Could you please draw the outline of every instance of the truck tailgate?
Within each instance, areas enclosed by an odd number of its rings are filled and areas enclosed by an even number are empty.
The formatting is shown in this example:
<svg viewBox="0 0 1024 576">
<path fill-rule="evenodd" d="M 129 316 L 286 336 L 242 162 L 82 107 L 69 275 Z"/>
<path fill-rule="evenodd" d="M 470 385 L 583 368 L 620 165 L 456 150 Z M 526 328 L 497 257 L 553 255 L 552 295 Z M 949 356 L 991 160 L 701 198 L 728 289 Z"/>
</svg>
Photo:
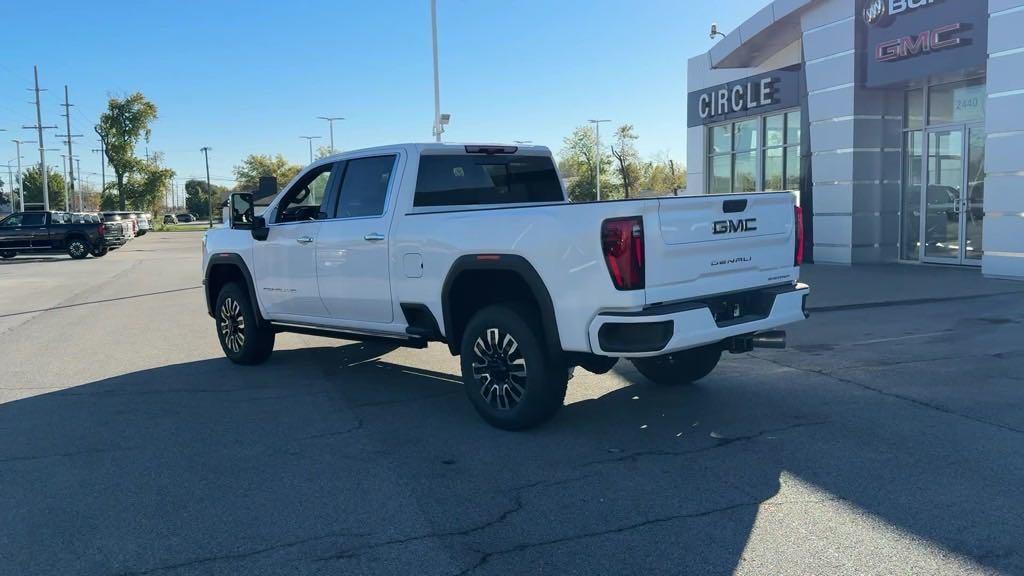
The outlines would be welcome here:
<svg viewBox="0 0 1024 576">
<path fill-rule="evenodd" d="M 645 226 L 647 259 L 646 280 L 646 303 L 651 304 L 681 300 L 705 295 L 740 291 L 757 287 L 795 281 L 799 270 L 794 265 L 795 234 L 794 193 L 784 192 L 680 197 L 658 199 L 658 227 Z"/>
</svg>

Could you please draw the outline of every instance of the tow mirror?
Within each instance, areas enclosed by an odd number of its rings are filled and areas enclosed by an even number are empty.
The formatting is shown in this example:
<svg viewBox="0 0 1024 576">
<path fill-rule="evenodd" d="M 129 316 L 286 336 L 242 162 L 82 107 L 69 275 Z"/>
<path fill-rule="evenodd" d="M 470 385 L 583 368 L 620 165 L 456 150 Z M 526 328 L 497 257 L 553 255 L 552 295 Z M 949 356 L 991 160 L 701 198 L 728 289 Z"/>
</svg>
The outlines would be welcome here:
<svg viewBox="0 0 1024 576">
<path fill-rule="evenodd" d="M 234 229 L 252 229 L 254 217 L 253 202 L 253 195 L 250 193 L 235 193 L 230 196 L 229 205 L 229 209 L 230 227 Z"/>
<path fill-rule="evenodd" d="M 260 215 L 261 216 L 254 216 L 252 221 L 251 232 L 253 238 L 258 241 L 264 241 L 268 238 L 269 230 L 264 216 Z"/>
</svg>

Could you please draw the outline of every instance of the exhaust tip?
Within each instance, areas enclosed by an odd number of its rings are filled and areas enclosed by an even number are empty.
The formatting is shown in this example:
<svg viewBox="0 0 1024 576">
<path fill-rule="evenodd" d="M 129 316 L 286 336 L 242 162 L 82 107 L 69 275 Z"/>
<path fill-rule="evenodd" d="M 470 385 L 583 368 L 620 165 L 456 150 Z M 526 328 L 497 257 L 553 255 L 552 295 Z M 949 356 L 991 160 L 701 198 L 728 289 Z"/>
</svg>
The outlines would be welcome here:
<svg viewBox="0 0 1024 576">
<path fill-rule="evenodd" d="M 752 337 L 752 344 L 754 348 L 785 349 L 787 345 L 787 335 L 785 331 L 769 331 L 756 334 Z"/>
</svg>

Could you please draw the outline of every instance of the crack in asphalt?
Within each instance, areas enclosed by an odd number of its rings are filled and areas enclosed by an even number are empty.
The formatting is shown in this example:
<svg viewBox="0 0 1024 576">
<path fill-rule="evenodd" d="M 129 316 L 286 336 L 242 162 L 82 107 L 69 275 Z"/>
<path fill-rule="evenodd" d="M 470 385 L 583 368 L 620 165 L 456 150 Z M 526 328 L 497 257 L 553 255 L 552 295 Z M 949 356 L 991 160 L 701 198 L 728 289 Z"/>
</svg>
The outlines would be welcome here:
<svg viewBox="0 0 1024 576">
<path fill-rule="evenodd" d="M 462 391 L 447 391 L 449 392 L 438 393 L 398 399 L 349 404 L 353 408 L 361 408 L 385 406 L 416 402 L 460 394 Z"/>
<path fill-rule="evenodd" d="M 283 542 L 244 552 L 221 554 L 213 556 L 202 557 L 176 563 L 163 565 L 142 570 L 117 572 L 114 576 L 142 576 L 165 571 L 198 566 L 210 563 L 229 560 L 240 560 L 276 551 L 283 550 L 333 538 L 346 537 L 357 537 L 366 536 L 366 533 L 355 533 L 339 531 L 326 534 L 304 538 L 296 540 Z"/>
<path fill-rule="evenodd" d="M 527 550 L 591 538 L 621 533 L 680 520 L 701 518 L 745 508 L 761 506 L 762 501 L 749 501 L 696 512 L 658 517 L 619 527 L 576 534 L 529 543 L 523 543 L 503 549 L 488 551 L 475 551 L 481 555 L 477 562 L 457 573 L 456 576 L 464 576 L 477 570 L 498 557 L 511 554 L 517 554 Z"/>
<path fill-rule="evenodd" d="M 483 523 L 459 530 L 455 530 L 444 532 L 433 532 L 367 544 L 340 551 L 330 555 L 314 559 L 314 561 L 323 562 L 351 559 L 373 550 L 415 542 L 440 538 L 451 538 L 465 536 L 484 531 L 492 527 L 502 523 L 525 507 L 523 500 L 524 493 L 531 489 L 542 487 L 546 488 L 579 481 L 586 479 L 593 475 L 584 475 L 553 481 L 542 480 L 512 488 L 508 491 L 512 493 L 512 505 L 494 518 Z"/>
<path fill-rule="evenodd" d="M 304 441 L 327 438 L 338 437 L 359 431 L 363 428 L 364 422 L 362 418 L 357 418 L 354 425 L 344 429 L 335 431 L 314 434 L 295 438 L 295 441 Z"/>
<path fill-rule="evenodd" d="M 780 367 L 827 378 L 887 397 L 900 400 L 917 406 L 964 419 L 980 424 L 1019 434 L 1024 434 L 1024 429 L 1022 429 L 959 412 L 943 406 L 908 396 L 885 390 L 847 378 L 841 377 L 830 371 L 792 366 L 776 360 L 753 354 L 751 356 Z M 846 370 L 855 369 L 870 369 L 871 366 L 863 367 L 845 368 Z M 976 358 L 979 356 L 972 356 L 969 358 Z"/>
<path fill-rule="evenodd" d="M 76 451 L 52 454 L 25 456 L 19 456 L 0 458 L 0 464 L 17 462 L 32 461 L 59 458 L 68 458 L 86 455 L 94 455 L 138 450 L 141 448 L 135 447 L 125 447 L 121 448 L 111 448 L 91 449 Z"/>
<path fill-rule="evenodd" d="M 687 450 L 647 450 L 632 452 L 613 458 L 595 460 L 581 464 L 581 467 L 611 464 L 648 457 L 670 457 L 690 455 L 714 450 L 728 446 L 735 443 L 752 441 L 769 434 L 780 433 L 805 427 L 827 424 L 830 420 L 813 421 L 796 423 L 782 427 L 762 430 L 755 433 L 733 437 L 717 439 L 715 444 Z"/>
</svg>

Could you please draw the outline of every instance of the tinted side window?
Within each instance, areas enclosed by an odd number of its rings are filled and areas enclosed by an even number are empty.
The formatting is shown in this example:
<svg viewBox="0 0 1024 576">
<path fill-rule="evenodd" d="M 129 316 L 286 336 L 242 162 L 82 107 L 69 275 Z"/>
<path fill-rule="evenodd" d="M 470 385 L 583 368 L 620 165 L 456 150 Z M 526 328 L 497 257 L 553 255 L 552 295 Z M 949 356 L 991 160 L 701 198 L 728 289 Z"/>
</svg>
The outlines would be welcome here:
<svg viewBox="0 0 1024 576">
<path fill-rule="evenodd" d="M 369 216 L 376 216 L 384 213 L 388 188 L 396 157 L 391 155 L 388 156 L 361 158 L 348 161 L 340 189 L 339 202 L 336 217 L 343 218 Z"/>
<path fill-rule="evenodd" d="M 22 214 L 13 214 L 0 221 L 0 226 L 7 227 L 13 227 L 21 225 L 22 218 Z"/>
<path fill-rule="evenodd" d="M 564 200 L 561 185 L 552 161 L 549 157 L 537 156 L 437 155 L 421 157 L 414 203 L 418 207 L 504 204 L 546 202 L 560 202 Z"/>
<path fill-rule="evenodd" d="M 27 213 L 23 214 L 22 219 L 22 226 L 43 226 L 45 223 L 45 213 L 39 212 L 35 213 Z"/>
<path fill-rule="evenodd" d="M 327 192 L 327 186 L 330 180 L 331 171 L 334 165 L 329 163 L 314 168 L 301 177 L 287 193 L 284 199 L 279 203 L 277 223 L 316 220 L 326 202 Z"/>
</svg>

